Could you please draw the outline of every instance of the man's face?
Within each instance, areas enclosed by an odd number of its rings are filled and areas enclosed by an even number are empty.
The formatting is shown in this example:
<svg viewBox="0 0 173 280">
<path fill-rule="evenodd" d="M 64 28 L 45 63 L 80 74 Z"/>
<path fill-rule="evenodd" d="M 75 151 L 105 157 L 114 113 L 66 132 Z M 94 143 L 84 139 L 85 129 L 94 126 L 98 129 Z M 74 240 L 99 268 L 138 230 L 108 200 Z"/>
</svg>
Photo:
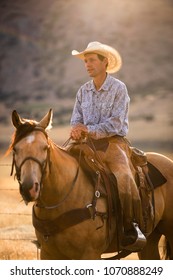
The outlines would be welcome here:
<svg viewBox="0 0 173 280">
<path fill-rule="evenodd" d="M 94 78 L 100 75 L 101 74 L 106 73 L 107 58 L 104 58 L 102 62 L 98 57 L 98 55 L 93 53 L 90 53 L 85 55 L 85 59 L 84 60 L 86 69 L 89 75 L 89 76 Z"/>
</svg>

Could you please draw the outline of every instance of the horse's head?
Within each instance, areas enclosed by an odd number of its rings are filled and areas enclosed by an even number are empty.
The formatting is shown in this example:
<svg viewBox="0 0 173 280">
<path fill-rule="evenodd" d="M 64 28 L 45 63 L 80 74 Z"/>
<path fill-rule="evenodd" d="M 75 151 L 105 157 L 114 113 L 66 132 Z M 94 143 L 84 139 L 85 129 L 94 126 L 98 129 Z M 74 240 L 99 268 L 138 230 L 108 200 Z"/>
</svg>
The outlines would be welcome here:
<svg viewBox="0 0 173 280">
<path fill-rule="evenodd" d="M 15 110 L 12 114 L 12 122 L 16 129 L 11 146 L 13 153 L 12 174 L 14 166 L 16 170 L 16 174 L 20 187 L 20 192 L 23 198 L 26 203 L 37 200 L 39 196 L 43 177 L 46 170 L 47 163 L 49 162 L 49 148 L 48 137 L 45 129 L 51 125 L 52 117 L 52 110 L 50 110 L 40 122 L 30 120 L 22 119 Z"/>
</svg>

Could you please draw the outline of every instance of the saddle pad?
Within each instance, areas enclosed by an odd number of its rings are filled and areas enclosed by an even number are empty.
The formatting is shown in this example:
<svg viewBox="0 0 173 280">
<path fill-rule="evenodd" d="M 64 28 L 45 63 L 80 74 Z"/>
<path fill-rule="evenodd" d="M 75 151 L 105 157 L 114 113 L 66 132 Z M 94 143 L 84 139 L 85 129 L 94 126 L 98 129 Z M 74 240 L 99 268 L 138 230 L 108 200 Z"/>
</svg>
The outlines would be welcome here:
<svg viewBox="0 0 173 280">
<path fill-rule="evenodd" d="M 157 168 L 149 162 L 147 162 L 149 171 L 148 174 L 153 185 L 155 189 L 156 188 L 162 185 L 168 181 L 166 179 Z"/>
</svg>

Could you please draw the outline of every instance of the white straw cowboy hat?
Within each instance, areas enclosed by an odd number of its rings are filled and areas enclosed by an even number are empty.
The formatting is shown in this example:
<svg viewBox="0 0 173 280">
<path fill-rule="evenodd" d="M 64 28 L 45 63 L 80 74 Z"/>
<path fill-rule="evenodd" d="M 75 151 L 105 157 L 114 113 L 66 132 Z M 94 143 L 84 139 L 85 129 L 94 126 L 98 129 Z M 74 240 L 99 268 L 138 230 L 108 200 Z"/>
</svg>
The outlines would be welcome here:
<svg viewBox="0 0 173 280">
<path fill-rule="evenodd" d="M 108 60 L 107 72 L 110 73 L 114 73 L 118 71 L 121 67 L 122 63 L 121 57 L 117 50 L 107 45 L 103 44 L 99 42 L 90 42 L 85 50 L 81 52 L 79 52 L 75 50 L 72 51 L 72 55 L 76 56 L 83 60 L 85 59 L 85 54 L 90 53 L 94 53 L 99 54 L 107 58 Z"/>
</svg>

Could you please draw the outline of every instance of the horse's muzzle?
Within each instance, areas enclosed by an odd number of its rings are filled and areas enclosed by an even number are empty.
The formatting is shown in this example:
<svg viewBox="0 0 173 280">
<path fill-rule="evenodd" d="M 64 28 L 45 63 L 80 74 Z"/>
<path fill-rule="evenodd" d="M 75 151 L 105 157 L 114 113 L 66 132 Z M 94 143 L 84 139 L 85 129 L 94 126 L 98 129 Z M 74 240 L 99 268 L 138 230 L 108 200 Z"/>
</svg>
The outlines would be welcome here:
<svg viewBox="0 0 173 280">
<path fill-rule="evenodd" d="M 25 182 L 20 183 L 20 193 L 23 198 L 25 202 L 29 202 L 34 201 L 38 198 L 40 191 L 40 183 L 36 182 L 29 181 Z"/>
</svg>

